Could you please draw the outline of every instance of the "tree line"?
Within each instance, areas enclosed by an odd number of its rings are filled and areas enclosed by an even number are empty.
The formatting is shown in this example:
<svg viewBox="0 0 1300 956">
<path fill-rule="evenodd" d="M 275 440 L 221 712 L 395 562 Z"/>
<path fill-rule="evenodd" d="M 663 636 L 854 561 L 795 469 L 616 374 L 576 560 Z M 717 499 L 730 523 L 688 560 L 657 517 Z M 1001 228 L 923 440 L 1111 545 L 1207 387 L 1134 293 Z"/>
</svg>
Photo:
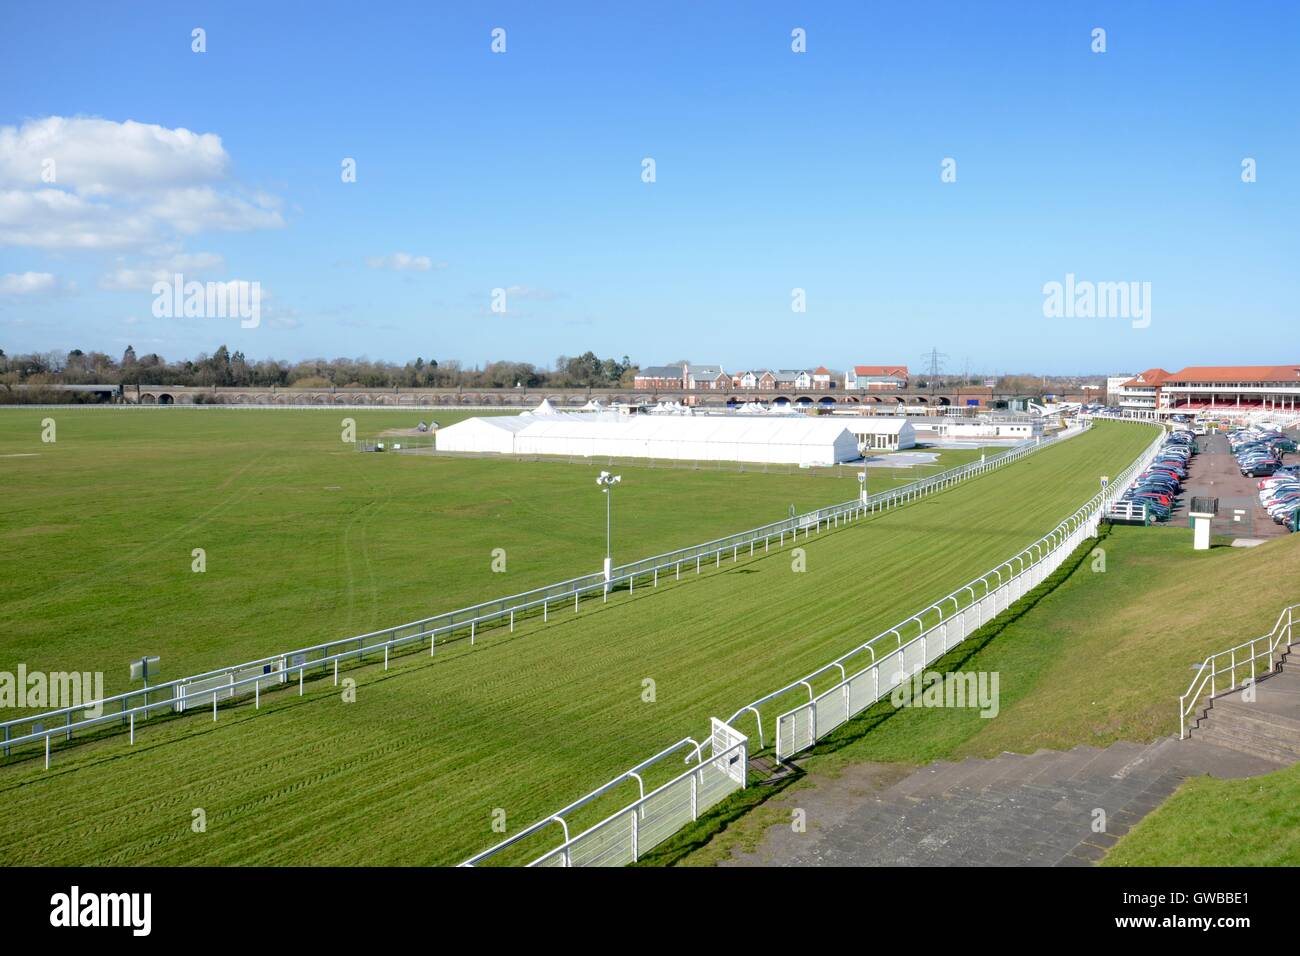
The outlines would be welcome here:
<svg viewBox="0 0 1300 956">
<path fill-rule="evenodd" d="M 156 353 L 138 354 L 129 344 L 119 360 L 101 351 L 68 350 L 9 356 L 0 348 L 0 387 L 20 384 L 30 387 L 55 384 L 144 384 L 201 387 L 400 387 L 417 388 L 466 387 L 478 388 L 547 387 L 630 387 L 638 367 L 627 357 L 602 359 L 590 351 L 575 357 L 559 355 L 552 370 L 523 362 L 498 361 L 470 369 L 455 359 L 435 360 L 418 357 L 404 364 L 363 358 L 309 359 L 295 362 L 273 359 L 249 360 L 242 351 L 231 352 L 225 345 L 191 359 L 169 361 Z"/>
</svg>

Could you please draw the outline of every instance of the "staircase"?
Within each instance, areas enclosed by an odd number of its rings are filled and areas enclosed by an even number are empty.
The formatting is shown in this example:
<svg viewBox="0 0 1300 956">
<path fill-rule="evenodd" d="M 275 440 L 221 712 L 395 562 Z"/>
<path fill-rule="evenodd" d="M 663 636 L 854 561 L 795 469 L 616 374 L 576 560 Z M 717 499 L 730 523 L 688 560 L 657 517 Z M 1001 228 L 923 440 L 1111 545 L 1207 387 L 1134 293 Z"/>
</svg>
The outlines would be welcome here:
<svg viewBox="0 0 1300 956">
<path fill-rule="evenodd" d="M 1068 751 L 1040 750 L 1030 755 L 1004 753 L 995 758 L 935 762 L 899 777 L 897 765 L 864 763 L 847 767 L 839 777 L 810 780 L 815 786 L 782 795 L 779 805 L 801 811 L 806 827 L 798 831 L 786 823 L 770 828 L 754 852 L 736 853 L 724 865 L 853 866 L 1090 865 L 1135 824 L 1162 803 L 1185 777 L 1207 774 L 1221 778 L 1250 777 L 1300 762 L 1300 643 L 1282 655 L 1279 666 L 1248 688 L 1211 699 L 1196 713 L 1189 738 L 1166 737 L 1145 745 L 1121 741 L 1102 749 L 1082 744 Z M 1098 809 L 1105 812 L 1105 828 L 1094 832 Z M 783 768 L 773 765 L 763 769 L 778 776 Z"/>
<path fill-rule="evenodd" d="M 1194 739 L 1232 749 L 1285 765 L 1300 761 L 1300 645 L 1293 645 L 1282 658 L 1280 670 L 1261 677 L 1253 688 L 1243 689 L 1211 700 L 1190 732 Z M 1246 693 L 1254 691 L 1254 701 L 1247 700 Z"/>
</svg>

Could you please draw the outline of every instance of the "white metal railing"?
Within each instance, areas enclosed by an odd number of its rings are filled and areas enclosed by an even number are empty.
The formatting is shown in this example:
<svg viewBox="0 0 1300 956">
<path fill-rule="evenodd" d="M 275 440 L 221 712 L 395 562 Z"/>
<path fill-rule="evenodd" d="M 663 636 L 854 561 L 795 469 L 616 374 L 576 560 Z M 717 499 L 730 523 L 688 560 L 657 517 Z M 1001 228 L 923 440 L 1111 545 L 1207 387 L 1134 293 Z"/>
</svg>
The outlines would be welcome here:
<svg viewBox="0 0 1300 956">
<path fill-rule="evenodd" d="M 546 818 L 465 861 L 461 866 L 476 866 L 554 824 L 562 828 L 564 841 L 526 864 L 530 866 L 617 866 L 631 863 L 734 792 L 747 786 L 747 737 L 714 719 L 707 758 L 693 739 L 687 737 Z M 632 778 L 640 788 L 640 797 L 572 837 L 566 817 Z M 691 748 L 684 761 L 689 764 L 693 755 L 697 765 L 646 793 L 641 773 L 656 762 L 684 748 Z"/>
<path fill-rule="evenodd" d="M 1122 493 L 1128 482 L 1155 458 L 1163 444 L 1163 430 L 1127 469 L 1057 527 L 1021 552 L 892 628 L 886 630 L 824 666 L 738 709 L 727 722 L 733 724 L 748 712 L 757 723 L 760 749 L 764 746 L 763 706 L 801 689 L 807 692 L 807 701 L 775 716 L 775 749 L 777 758 L 782 760 L 805 749 L 885 695 L 929 663 L 933 662 L 1001 613 L 1052 574 L 1086 538 L 1094 537 L 1110 503 Z M 841 679 L 818 695 L 814 682 L 828 675 Z"/>
<path fill-rule="evenodd" d="M 1293 641 L 1293 628 L 1300 604 L 1294 604 L 1283 609 L 1270 633 L 1208 656 L 1201 664 L 1187 691 L 1180 697 L 1179 706 L 1180 740 L 1187 737 L 1190 731 L 1187 720 L 1201 705 L 1202 700 L 1209 701 L 1239 689 L 1247 683 L 1246 672 L 1252 684 L 1258 675 L 1272 672 L 1281 656 L 1285 654 Z M 1238 681 L 1239 670 L 1244 677 Z"/>
<path fill-rule="evenodd" d="M 1136 474 L 1147 467 L 1162 447 L 1164 434 L 1163 430 L 1130 466 L 1097 495 L 1043 538 L 1006 562 L 923 611 L 819 669 L 737 710 L 726 722 L 713 718 L 715 754 L 719 732 L 729 733 L 748 742 L 734 724 L 749 712 L 756 717 L 760 751 L 764 746 L 761 706 L 801 687 L 806 688 L 811 701 L 777 718 L 777 757 L 798 752 L 881 697 L 895 685 L 880 687 L 878 665 L 893 661 L 903 670 L 937 658 L 1012 604 L 1053 572 L 1085 537 L 1094 536 L 1108 504 Z M 565 827 L 565 842 L 529 865 L 620 865 L 636 859 L 638 832 L 632 810 L 674 785 L 680 788 L 687 773 L 623 809 L 571 840 Z M 550 825 L 558 816 L 554 814 L 468 859 L 463 865 L 479 865 Z M 823 674 L 837 670 L 842 680 L 819 696 L 814 693 L 811 683 Z M 566 808 L 561 814 L 586 803 L 627 778 L 627 772 Z M 584 838 L 603 842 L 579 858 L 564 853 Z M 857 654 L 867 654 L 871 664 L 849 677 L 845 666 Z M 874 643 L 893 634 L 898 646 L 877 660 Z M 904 643 L 903 633 L 915 622 L 921 633 Z M 676 829 L 690 821 L 679 812 Z M 684 746 L 684 740 L 649 761 Z M 955 612 L 945 615 L 947 602 L 954 602 Z M 779 719 L 790 718 L 783 736 Z M 938 623 L 927 627 L 925 621 L 936 614 Z M 983 593 L 976 594 L 975 586 L 983 583 Z M 733 790 L 745 786 L 744 777 Z M 989 579 L 997 575 L 996 587 Z"/>
<path fill-rule="evenodd" d="M 478 630 L 487 625 L 507 626 L 513 632 L 517 617 L 540 612 L 544 623 L 551 614 L 571 606 L 576 614 L 584 597 L 607 601 L 610 593 L 625 586 L 631 594 L 637 585 L 657 587 L 661 572 L 680 580 L 683 567 L 700 575 L 707 560 L 719 568 L 725 556 L 737 562 L 743 553 L 748 557 L 794 541 L 893 509 L 1001 467 L 1080 432 L 1074 431 L 1049 439 L 1020 443 L 999 456 L 960 466 L 884 492 L 819 509 L 733 535 L 615 567 L 609 580 L 599 572 L 369 633 L 308 646 L 67 707 L 29 715 L 0 723 L 0 746 L 7 757 L 15 746 L 44 742 L 48 768 L 52 738 L 72 742 L 75 731 L 129 731 L 134 742 L 135 719 L 157 713 L 182 713 L 211 703 L 215 716 L 217 701 L 253 696 L 259 707 L 261 689 L 297 678 L 301 692 L 306 672 L 327 673 L 332 667 L 336 684 L 340 663 L 361 663 L 383 657 L 386 669 L 392 652 L 427 645 L 432 656 L 440 638 L 445 643 L 457 634 L 475 644 Z"/>
</svg>

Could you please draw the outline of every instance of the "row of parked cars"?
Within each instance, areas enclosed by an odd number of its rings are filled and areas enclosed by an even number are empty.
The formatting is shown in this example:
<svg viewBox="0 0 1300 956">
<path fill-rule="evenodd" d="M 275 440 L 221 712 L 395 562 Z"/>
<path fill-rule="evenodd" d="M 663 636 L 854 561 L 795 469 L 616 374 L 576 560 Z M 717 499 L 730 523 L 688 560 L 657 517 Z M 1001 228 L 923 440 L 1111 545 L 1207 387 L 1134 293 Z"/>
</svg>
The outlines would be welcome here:
<svg viewBox="0 0 1300 956">
<path fill-rule="evenodd" d="M 1270 477 L 1283 468 L 1283 455 L 1297 450 L 1296 443 L 1279 430 L 1251 427 L 1230 432 L 1227 437 L 1232 451 L 1237 460 L 1243 476 L 1258 477 Z"/>
<path fill-rule="evenodd" d="M 1259 481 L 1259 499 L 1262 506 L 1275 523 L 1284 525 L 1293 531 L 1297 531 L 1300 520 L 1300 466 L 1291 465 L 1280 468 L 1274 475 Z"/>
<path fill-rule="evenodd" d="M 1146 504 L 1148 516 L 1158 521 L 1168 521 L 1177 502 L 1177 497 L 1188 474 L 1188 467 L 1191 459 L 1196 452 L 1195 437 L 1190 431 L 1180 430 L 1172 433 L 1165 441 L 1153 462 L 1122 495 L 1120 501 L 1139 505 Z"/>
</svg>

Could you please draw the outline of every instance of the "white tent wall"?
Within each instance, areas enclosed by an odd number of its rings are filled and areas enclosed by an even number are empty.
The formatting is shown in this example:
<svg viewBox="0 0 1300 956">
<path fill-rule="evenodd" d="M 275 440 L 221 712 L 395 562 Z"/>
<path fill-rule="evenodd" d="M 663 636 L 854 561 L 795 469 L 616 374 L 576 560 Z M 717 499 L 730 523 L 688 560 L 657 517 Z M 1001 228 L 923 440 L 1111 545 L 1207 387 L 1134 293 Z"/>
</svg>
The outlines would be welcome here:
<svg viewBox="0 0 1300 956">
<path fill-rule="evenodd" d="M 438 450 L 458 452 L 487 452 L 507 454 L 515 452 L 515 435 L 536 419 L 520 416 L 471 417 L 436 432 L 436 446 Z"/>
<path fill-rule="evenodd" d="M 674 460 L 727 461 L 808 464 L 828 464 L 858 458 L 858 442 L 842 423 L 804 418 L 741 419 L 728 417 L 700 416 L 682 417 L 634 416 L 622 421 L 585 421 L 570 415 L 547 418 L 537 417 L 516 435 L 514 445 L 516 453 L 564 456 L 650 458 Z"/>
</svg>

